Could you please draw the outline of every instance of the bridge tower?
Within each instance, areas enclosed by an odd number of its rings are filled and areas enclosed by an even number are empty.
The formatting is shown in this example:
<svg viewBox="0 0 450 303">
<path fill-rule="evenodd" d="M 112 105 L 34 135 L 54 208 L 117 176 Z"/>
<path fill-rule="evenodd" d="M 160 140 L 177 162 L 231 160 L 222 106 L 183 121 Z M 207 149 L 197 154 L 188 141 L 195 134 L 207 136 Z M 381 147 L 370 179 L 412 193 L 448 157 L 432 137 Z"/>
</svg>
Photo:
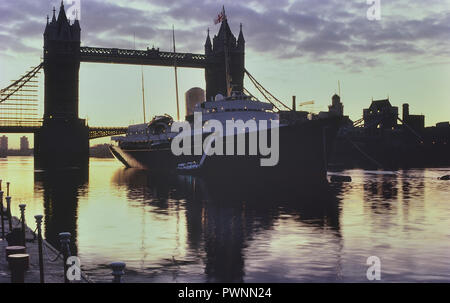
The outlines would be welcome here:
<svg viewBox="0 0 450 303">
<path fill-rule="evenodd" d="M 227 95 L 227 88 L 225 50 L 228 54 L 229 73 L 231 77 L 231 83 L 232 91 L 243 92 L 244 73 L 245 65 L 245 42 L 241 23 L 238 39 L 235 38 L 229 26 L 227 19 L 225 18 L 221 25 L 219 32 L 213 39 L 212 44 L 209 34 L 209 30 L 205 45 L 205 54 L 207 58 L 207 65 L 205 69 L 206 91 L 206 99 L 210 100 L 217 94 Z"/>
<path fill-rule="evenodd" d="M 57 17 L 55 8 L 51 21 L 47 19 L 47 23 L 44 34 L 44 69 L 45 79 L 44 118 L 43 127 L 35 136 L 35 163 L 38 168 L 60 167 L 83 167 L 87 165 L 89 154 L 89 130 L 85 124 L 85 120 L 79 119 L 79 79 L 81 32 L 80 23 L 77 19 L 71 24 L 66 15 L 63 1 Z"/>
</svg>

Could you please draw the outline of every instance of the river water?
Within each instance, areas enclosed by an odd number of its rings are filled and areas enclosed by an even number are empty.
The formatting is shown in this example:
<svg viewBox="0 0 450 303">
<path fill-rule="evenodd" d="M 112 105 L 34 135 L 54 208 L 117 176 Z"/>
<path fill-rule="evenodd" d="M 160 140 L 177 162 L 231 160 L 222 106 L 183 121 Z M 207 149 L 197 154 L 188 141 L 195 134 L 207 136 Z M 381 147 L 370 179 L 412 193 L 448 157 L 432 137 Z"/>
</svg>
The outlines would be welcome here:
<svg viewBox="0 0 450 303">
<path fill-rule="evenodd" d="M 82 269 L 95 281 L 107 281 L 111 278 L 109 264 L 114 261 L 124 261 L 128 265 L 124 282 L 367 282 L 367 258 L 374 255 L 381 260 L 381 282 L 450 281 L 450 181 L 438 181 L 437 177 L 449 173 L 450 169 L 417 169 L 392 172 L 380 171 L 348 170 L 341 173 L 352 176 L 352 183 L 333 184 L 319 188 L 304 188 L 293 180 L 291 184 L 259 184 L 257 180 L 225 180 L 219 181 L 183 176 L 154 176 L 142 170 L 126 169 L 114 159 L 91 159 L 89 172 L 70 171 L 49 176 L 33 170 L 33 157 L 10 157 L 0 160 L 0 180 L 11 182 L 12 210 L 14 215 L 19 215 L 18 203 L 27 203 L 26 218 L 27 224 L 34 229 L 34 214 L 45 214 L 45 236 L 54 246 L 58 246 L 57 233 L 65 231 L 72 232 L 72 253 L 80 257 Z"/>
</svg>

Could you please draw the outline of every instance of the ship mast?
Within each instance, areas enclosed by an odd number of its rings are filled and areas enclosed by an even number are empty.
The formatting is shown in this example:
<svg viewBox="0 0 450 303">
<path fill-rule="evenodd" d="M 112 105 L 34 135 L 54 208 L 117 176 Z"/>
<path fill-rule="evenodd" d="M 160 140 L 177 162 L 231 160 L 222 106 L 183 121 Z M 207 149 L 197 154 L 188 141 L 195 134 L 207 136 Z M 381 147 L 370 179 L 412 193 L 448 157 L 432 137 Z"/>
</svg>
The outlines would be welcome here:
<svg viewBox="0 0 450 303">
<path fill-rule="evenodd" d="M 177 114 L 177 120 L 180 121 L 179 101 L 178 82 L 177 69 L 176 50 L 175 37 L 174 26 L 172 26 L 173 41 L 173 45 L 174 63 L 175 83 L 176 95 Z"/>
<path fill-rule="evenodd" d="M 143 67 L 141 64 L 141 77 L 142 95 L 142 101 L 143 111 L 143 115 L 144 125 L 146 122 L 146 113 L 145 100 L 145 96 L 144 79 Z M 134 32 L 134 50 L 136 50 L 136 36 Z"/>
<path fill-rule="evenodd" d="M 142 93 L 142 97 L 143 113 L 144 125 L 146 122 L 146 113 L 145 100 L 145 96 L 144 79 L 143 66 L 141 66 L 141 71 Z"/>
</svg>

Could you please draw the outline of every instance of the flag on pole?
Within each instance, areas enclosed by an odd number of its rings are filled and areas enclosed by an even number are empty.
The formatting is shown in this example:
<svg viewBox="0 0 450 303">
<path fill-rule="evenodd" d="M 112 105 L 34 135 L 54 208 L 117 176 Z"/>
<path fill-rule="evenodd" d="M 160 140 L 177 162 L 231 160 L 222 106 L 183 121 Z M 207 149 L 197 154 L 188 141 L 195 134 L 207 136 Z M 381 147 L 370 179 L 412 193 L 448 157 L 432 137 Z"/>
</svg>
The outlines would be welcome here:
<svg viewBox="0 0 450 303">
<path fill-rule="evenodd" d="M 222 10 L 220 13 L 219 13 L 217 17 L 214 21 L 214 22 L 216 25 L 223 22 L 226 18 L 224 6 Z"/>
</svg>

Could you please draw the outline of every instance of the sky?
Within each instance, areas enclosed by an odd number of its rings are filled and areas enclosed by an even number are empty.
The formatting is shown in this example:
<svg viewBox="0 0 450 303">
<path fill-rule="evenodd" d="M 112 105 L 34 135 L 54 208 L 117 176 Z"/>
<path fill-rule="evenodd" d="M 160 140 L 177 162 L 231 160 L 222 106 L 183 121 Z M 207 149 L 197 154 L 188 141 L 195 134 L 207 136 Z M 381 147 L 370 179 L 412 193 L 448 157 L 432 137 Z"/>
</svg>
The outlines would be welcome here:
<svg viewBox="0 0 450 303">
<path fill-rule="evenodd" d="M 203 53 L 207 29 L 216 35 L 220 25 L 214 25 L 214 20 L 224 4 L 230 27 L 237 37 L 242 22 L 246 46 L 246 67 L 259 82 L 281 100 L 290 105 L 293 94 L 297 96 L 298 102 L 314 100 L 316 104 L 305 109 L 317 111 L 326 110 L 340 82 L 345 114 L 354 120 L 361 118 L 363 108 L 368 107 L 372 99 L 390 98 L 392 104 L 401 108 L 402 103 L 409 103 L 411 114 L 425 114 L 427 127 L 450 118 L 450 0 L 389 0 L 347 0 L 262 0 L 256 1 L 216 0 L 78 0 L 79 5 L 71 0 L 65 2 L 66 9 L 80 8 L 78 14 L 82 31 L 82 46 L 144 49 L 154 46 L 164 50 L 172 50 L 171 28 L 175 26 L 177 52 Z M 80 116 L 87 119 L 90 126 L 123 126 L 142 122 L 141 66 L 82 63 L 80 70 Z M 47 15 L 51 17 L 53 5 L 59 10 L 60 1 L 46 0 L 0 0 L 0 88 L 6 87 L 11 80 L 18 79 L 31 67 L 39 64 L 42 57 L 43 36 Z M 174 73 L 172 68 L 145 66 L 144 70 L 147 117 L 165 113 L 176 116 Z M 178 74 L 181 99 L 181 114 L 184 115 L 184 92 L 193 87 L 205 87 L 204 72 L 198 69 L 180 68 Z M 9 135 L 11 147 L 19 147 L 19 135 Z M 257 95 L 256 90 L 247 79 L 244 86 Z M 110 141 L 102 139 L 90 142 L 94 144 Z M 43 105 L 42 84 L 40 96 Z M 368 17 L 368 11 L 376 13 Z"/>
</svg>

